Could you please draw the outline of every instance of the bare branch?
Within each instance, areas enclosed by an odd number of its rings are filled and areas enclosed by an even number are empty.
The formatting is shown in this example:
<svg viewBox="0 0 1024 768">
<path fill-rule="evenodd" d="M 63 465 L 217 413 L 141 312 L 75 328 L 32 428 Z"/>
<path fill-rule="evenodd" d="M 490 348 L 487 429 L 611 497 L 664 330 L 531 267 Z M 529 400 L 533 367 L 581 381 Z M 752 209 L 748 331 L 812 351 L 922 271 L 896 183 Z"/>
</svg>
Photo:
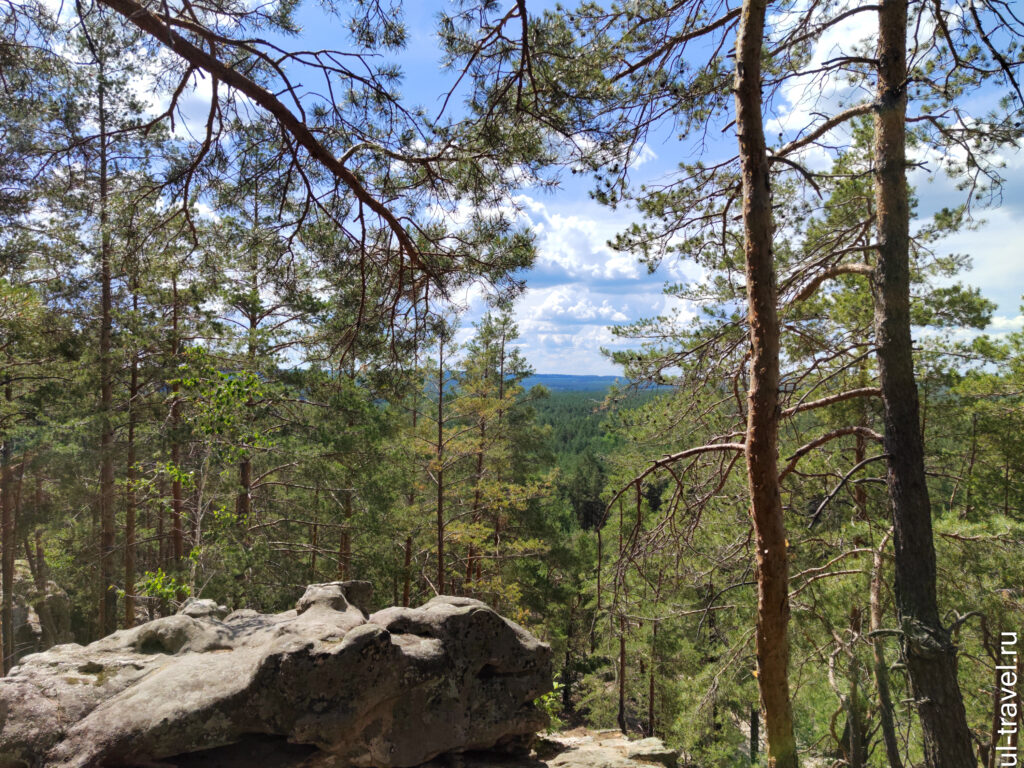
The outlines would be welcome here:
<svg viewBox="0 0 1024 768">
<path fill-rule="evenodd" d="M 817 400 L 799 404 L 783 411 L 781 415 L 784 419 L 797 413 L 828 406 L 838 402 L 860 397 L 881 397 L 881 392 L 880 388 L 874 387 L 865 387 L 834 394 Z"/>
<path fill-rule="evenodd" d="M 627 485 L 618 491 L 608 504 L 605 510 L 610 510 L 612 505 L 624 494 L 626 490 L 640 483 L 651 474 L 659 469 L 666 468 L 683 459 L 706 453 L 722 451 L 729 451 L 744 452 L 746 447 L 746 443 L 723 443 L 698 446 L 675 454 L 667 455 L 660 459 L 652 461 L 650 466 L 638 475 Z"/>
<path fill-rule="evenodd" d="M 870 277 L 875 270 L 870 265 L 861 263 L 853 263 L 834 266 L 821 272 L 803 287 L 792 300 L 792 303 L 802 302 L 808 298 L 827 280 L 843 275 L 852 274 Z"/>
<path fill-rule="evenodd" d="M 274 94 L 253 80 L 196 46 L 167 25 L 157 16 L 133 0 L 98 0 L 102 4 L 109 7 L 193 66 L 205 71 L 246 96 L 272 115 L 303 149 L 350 190 L 356 199 L 384 220 L 415 268 L 434 276 L 422 261 L 417 246 L 397 216 L 383 203 L 371 194 L 353 172 L 344 166 L 338 158 L 314 136 L 309 127 L 298 117 Z"/>
</svg>

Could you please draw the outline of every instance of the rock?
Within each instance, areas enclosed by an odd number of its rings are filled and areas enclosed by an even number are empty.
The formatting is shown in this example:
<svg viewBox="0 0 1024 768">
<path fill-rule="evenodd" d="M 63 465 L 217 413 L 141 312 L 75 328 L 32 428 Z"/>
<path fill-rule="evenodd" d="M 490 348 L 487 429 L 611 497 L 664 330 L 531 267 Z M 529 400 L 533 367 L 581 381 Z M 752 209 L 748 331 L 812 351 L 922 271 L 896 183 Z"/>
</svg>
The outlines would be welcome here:
<svg viewBox="0 0 1024 768">
<path fill-rule="evenodd" d="M 651 768 L 652 764 L 675 765 L 676 751 L 667 749 L 660 739 L 650 738 L 631 742 L 618 731 L 594 731 L 581 728 L 568 732 L 550 735 L 538 741 L 532 754 L 528 756 L 512 756 L 494 751 L 459 755 L 455 760 L 449 757 L 432 761 L 422 768 Z M 671 754 L 671 762 L 666 762 Z"/>
<path fill-rule="evenodd" d="M 212 617 L 218 619 L 224 619 L 230 612 L 226 606 L 218 605 L 215 601 L 207 599 L 198 599 L 189 597 L 186 601 L 178 613 L 194 618 Z"/>
<path fill-rule="evenodd" d="M 370 587 L 365 581 L 311 585 L 293 610 L 274 615 L 239 610 L 229 615 L 212 601 L 189 601 L 180 613 L 112 634 L 85 647 L 67 643 L 28 657 L 0 682 L 0 767 L 77 768 L 101 765 L 259 765 L 384 768 L 414 766 L 451 751 L 485 750 L 527 738 L 547 724 L 532 700 L 551 688 L 550 648 L 479 601 L 439 596 L 417 609 L 391 608 L 366 616 Z"/>
<path fill-rule="evenodd" d="M 627 749 L 627 757 L 637 761 L 662 764 L 668 768 L 676 768 L 678 757 L 678 751 L 669 749 L 659 738 L 646 738 L 630 743 Z"/>
<path fill-rule="evenodd" d="M 646 738 L 631 742 L 618 731 L 592 731 L 579 729 L 548 737 L 548 741 L 561 746 L 563 751 L 546 762 L 552 768 L 584 768 L 588 766 L 595 768 L 649 768 L 653 764 L 660 764 L 670 768 L 676 768 L 679 752 L 670 749 L 658 738 Z"/>
</svg>

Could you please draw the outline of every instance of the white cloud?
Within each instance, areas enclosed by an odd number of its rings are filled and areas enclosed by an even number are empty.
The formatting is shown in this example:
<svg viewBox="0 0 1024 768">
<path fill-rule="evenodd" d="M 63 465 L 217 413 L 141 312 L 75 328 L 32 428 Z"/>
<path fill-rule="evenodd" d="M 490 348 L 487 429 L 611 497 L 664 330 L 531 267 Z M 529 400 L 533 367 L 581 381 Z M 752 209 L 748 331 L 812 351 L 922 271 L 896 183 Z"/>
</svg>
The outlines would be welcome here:
<svg viewBox="0 0 1024 768">
<path fill-rule="evenodd" d="M 998 306 L 991 330 L 1011 330 L 1011 324 L 1016 322 L 1024 291 L 1024 259 L 1022 255 L 1021 234 L 1024 230 L 1024 210 L 1007 206 L 985 212 L 985 222 L 977 231 L 964 230 L 945 239 L 936 246 L 937 252 L 966 254 L 972 257 L 973 265 L 971 270 L 955 278 L 980 289 L 982 295 L 996 302 Z M 1024 180 L 1011 183 L 1007 195 L 1024 196 Z"/>
<path fill-rule="evenodd" d="M 841 71 L 805 75 L 787 80 L 780 89 L 780 99 L 776 102 L 775 117 L 765 121 L 765 130 L 767 135 L 778 134 L 780 139 L 795 132 L 803 132 L 820 120 L 822 114 L 833 114 L 873 96 L 865 84 L 853 85 Z M 823 32 L 815 43 L 810 60 L 804 67 L 805 71 L 816 72 L 827 62 L 844 56 L 857 55 L 857 51 L 877 38 L 877 13 L 867 10 L 855 14 Z M 826 152 L 815 146 L 804 151 L 802 159 L 813 168 L 825 167 L 830 162 Z M 793 8 L 789 14 L 794 17 L 802 17 L 801 8 Z M 784 21 L 776 16 L 775 23 L 785 25 Z M 822 141 L 829 142 L 827 135 Z"/>
<path fill-rule="evenodd" d="M 656 152 L 651 148 L 649 144 L 643 143 L 633 153 L 631 160 L 631 165 L 633 169 L 637 169 L 650 162 L 658 159 Z"/>
<path fill-rule="evenodd" d="M 1019 331 L 1024 329 L 1024 315 L 1017 315 L 1016 317 L 994 316 L 987 330 L 996 333 Z"/>
<path fill-rule="evenodd" d="M 634 216 L 630 214 L 616 216 L 594 204 L 583 204 L 572 207 L 594 214 L 590 216 L 574 213 L 563 213 L 551 210 L 544 203 L 524 195 L 515 197 L 516 203 L 522 207 L 526 220 L 537 236 L 537 265 L 542 268 L 557 269 L 572 279 L 634 280 L 640 278 L 644 270 L 632 254 L 614 251 L 606 243 L 627 226 Z"/>
<path fill-rule="evenodd" d="M 526 322 L 533 323 L 556 320 L 561 321 L 602 321 L 614 323 L 626 322 L 630 319 L 622 310 L 612 305 L 607 297 L 602 299 L 600 304 L 596 304 L 583 286 L 556 286 L 556 287 L 532 290 L 518 303 L 517 310 Z"/>
</svg>

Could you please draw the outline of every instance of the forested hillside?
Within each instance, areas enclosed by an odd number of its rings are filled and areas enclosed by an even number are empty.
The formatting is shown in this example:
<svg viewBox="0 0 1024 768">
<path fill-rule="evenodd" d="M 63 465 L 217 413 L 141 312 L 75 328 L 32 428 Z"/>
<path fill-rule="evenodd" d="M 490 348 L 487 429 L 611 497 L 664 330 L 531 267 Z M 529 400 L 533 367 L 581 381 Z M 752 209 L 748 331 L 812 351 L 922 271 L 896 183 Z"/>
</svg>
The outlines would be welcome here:
<svg viewBox="0 0 1024 768">
<path fill-rule="evenodd" d="M 479 598 L 552 645 L 557 689 L 537 702 L 560 723 L 660 736 L 700 766 L 994 767 L 1004 765 L 1024 720 L 1017 690 L 1024 611 L 1024 333 L 1018 320 L 992 327 L 996 303 L 970 284 L 969 265 L 987 255 L 949 253 L 944 238 L 981 227 L 981 208 L 997 205 L 1023 126 L 1021 23 L 1011 3 L 793 3 L 630 0 L 551 10 L 517 0 L 437 5 L 438 94 L 407 93 L 401 51 L 426 44 L 402 25 L 401 4 L 114 0 L 60 4 L 0 2 L 0 648 L 5 675 L 26 654 L 54 645 L 55 597 L 67 593 L 66 638 L 81 643 L 176 612 L 189 596 L 264 612 L 288 611 L 310 583 L 370 580 L 374 606 L 417 606 L 439 593 Z M 522 189 L 558 190 L 578 177 L 601 205 L 634 215 L 607 252 L 667 275 L 665 307 L 614 325 L 603 352 L 618 375 L 573 376 L 575 361 L 539 377 L 520 346 L 522 334 L 559 331 L 515 312 L 535 266 L 551 269 L 522 213 Z M 957 201 L 924 211 L 915 171 L 952 175 Z M 853 17 L 870 19 L 871 33 L 823 57 L 815 42 Z M 653 182 L 637 181 L 648 144 L 674 159 Z M 304 38 L 318 23 L 337 30 L 334 51 Z M 801 110 L 781 100 L 800 87 Z"/>
</svg>

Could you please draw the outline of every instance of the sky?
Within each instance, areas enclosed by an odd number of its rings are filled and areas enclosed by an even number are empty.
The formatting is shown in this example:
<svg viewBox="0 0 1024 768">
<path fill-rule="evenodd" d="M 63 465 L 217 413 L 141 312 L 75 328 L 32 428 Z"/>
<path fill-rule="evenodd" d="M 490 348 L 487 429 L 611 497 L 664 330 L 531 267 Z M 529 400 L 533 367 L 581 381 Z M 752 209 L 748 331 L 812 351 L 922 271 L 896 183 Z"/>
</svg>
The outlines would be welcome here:
<svg viewBox="0 0 1024 768">
<path fill-rule="evenodd" d="M 684 321 L 694 310 L 663 294 L 664 284 L 700 278 L 699 268 L 681 261 L 665 262 L 653 275 L 632 256 L 611 250 L 607 241 L 639 218 L 629 207 L 611 210 L 590 200 L 588 184 L 573 176 L 554 193 L 524 188 L 516 197 L 523 221 L 535 232 L 537 251 L 536 265 L 525 276 L 528 291 L 515 304 L 515 316 L 521 335 L 518 345 L 535 370 L 542 373 L 622 374 L 600 350 L 630 348 L 631 342 L 611 335 L 610 326 L 677 311 Z M 1024 291 L 1024 153 L 1006 153 L 1005 183 L 1000 206 L 976 212 L 979 227 L 955 234 L 936 245 L 940 253 L 969 254 L 974 268 L 957 279 L 974 286 L 998 305 L 988 332 L 1003 333 L 1024 327 L 1021 305 Z M 407 54 L 407 92 L 429 94 L 443 80 L 431 27 L 432 4 L 414 3 L 406 13 L 412 39 Z M 810 122 L 810 110 L 849 101 L 853 94 L 845 84 L 793 83 L 783 93 L 775 115 L 766 126 L 770 136 L 780 132 L 787 136 Z M 963 194 L 933 160 L 910 174 L 919 202 L 919 218 L 963 202 Z M 819 62 L 834 57 L 840 50 L 874 35 L 874 14 L 861 14 L 819 39 L 812 58 Z M 647 144 L 633 179 L 647 183 L 670 174 L 687 150 L 672 140 Z M 470 324 L 486 309 L 481 299 L 470 296 L 471 307 L 464 320 L 463 339 L 471 332 Z"/>
<path fill-rule="evenodd" d="M 632 342 L 612 335 L 610 326 L 675 312 L 683 322 L 695 309 L 663 294 L 663 285 L 701 279 L 701 271 L 691 263 L 667 260 L 653 275 L 631 255 L 614 251 L 607 242 L 639 218 L 628 206 L 611 210 L 591 200 L 589 182 L 578 175 L 563 174 L 563 184 L 553 192 L 526 187 L 515 196 L 521 223 L 533 229 L 537 250 L 536 265 L 524 275 L 528 290 L 515 304 L 514 313 L 521 335 L 517 345 L 538 373 L 585 374 L 622 374 L 601 350 L 630 348 Z M 1024 278 L 1024 153 L 1006 154 L 1006 181 L 1000 206 L 979 213 L 983 223 L 975 229 L 958 233 L 938 245 L 938 251 L 972 255 L 974 270 L 960 277 L 998 304 L 990 331 L 1001 334 L 1024 326 L 1020 307 Z M 405 74 L 401 89 L 408 100 L 436 110 L 452 76 L 443 71 L 433 29 L 438 2 L 405 2 L 405 18 L 410 35 L 407 49 L 395 57 Z M 857 97 L 846 84 L 794 82 L 786 87 L 766 125 L 769 136 L 789 136 L 812 121 L 811 111 L 835 107 Z M 919 217 L 963 201 L 955 181 L 942 174 L 934 157 L 910 176 L 919 197 Z M 632 177 L 638 184 L 667 178 L 681 159 L 692 160 L 688 148 L 668 138 L 663 144 L 653 139 L 640 153 Z M 874 14 L 858 14 L 817 41 L 812 60 L 821 62 L 873 35 Z M 299 38 L 303 47 L 345 47 L 338 37 L 347 33 L 322 22 L 322 16 L 298 17 L 304 28 Z M 469 306 L 459 338 L 465 340 L 486 308 L 480 291 L 473 289 L 463 298 Z M 729 131 L 711 148 L 724 156 L 734 154 Z M 551 4 L 545 0 L 530 0 L 531 14 Z M 810 151 L 804 159 L 812 165 L 826 161 Z"/>
</svg>

